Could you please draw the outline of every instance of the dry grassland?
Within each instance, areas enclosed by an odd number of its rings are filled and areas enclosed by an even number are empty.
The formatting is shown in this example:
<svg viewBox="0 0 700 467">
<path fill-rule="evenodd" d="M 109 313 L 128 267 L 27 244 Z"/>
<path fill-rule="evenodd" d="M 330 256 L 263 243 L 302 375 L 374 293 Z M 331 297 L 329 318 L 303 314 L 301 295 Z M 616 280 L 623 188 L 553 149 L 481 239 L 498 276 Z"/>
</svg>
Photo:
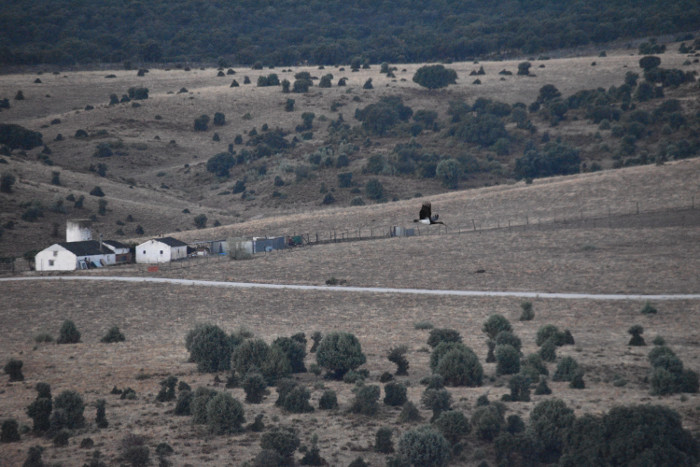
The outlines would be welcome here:
<svg viewBox="0 0 700 467">
<path fill-rule="evenodd" d="M 155 403 L 160 381 L 171 374 L 193 386 L 208 386 L 244 399 L 242 389 L 227 389 L 211 375 L 197 373 L 185 350 L 184 337 L 198 323 L 216 323 L 229 333 L 244 327 L 267 341 L 300 332 L 344 330 L 354 333 L 362 343 L 372 384 L 378 384 L 380 373 L 396 369 L 385 357 L 392 346 L 408 345 L 409 376 L 398 379 L 409 385 L 409 399 L 420 406 L 421 379 L 429 374 L 428 332 L 414 327 L 419 321 L 458 330 L 483 364 L 488 349 L 481 325 L 494 312 L 509 318 L 527 354 L 536 351 L 535 334 L 540 325 L 551 324 L 571 330 L 577 344 L 559 349 L 559 356 L 571 355 L 586 369 L 585 390 L 570 389 L 567 383 L 549 382 L 554 395 L 578 413 L 603 413 L 616 404 L 659 403 L 679 411 L 685 426 L 700 435 L 700 395 L 694 394 L 654 397 L 649 395 L 647 347 L 627 347 L 629 326 L 641 324 L 647 344 L 661 335 L 689 369 L 700 371 L 699 301 L 657 302 L 658 315 L 642 315 L 639 301 L 533 300 L 535 320 L 519 322 L 521 299 L 437 297 L 314 291 L 224 289 L 211 287 L 49 281 L 0 283 L 0 357 L 22 359 L 25 382 L 10 383 L 0 375 L 0 419 L 15 418 L 23 425 L 32 425 L 24 410 L 34 398 L 36 382 L 49 382 L 54 396 L 67 389 L 79 390 L 86 402 L 87 429 L 77 432 L 67 447 L 54 447 L 49 440 L 25 434 L 19 443 L 0 444 L 0 465 L 20 465 L 31 445 L 45 445 L 44 461 L 81 466 L 93 452 L 79 448 L 80 440 L 91 437 L 109 465 L 119 465 L 119 442 L 127 433 L 146 435 L 151 452 L 162 441 L 174 447 L 173 465 L 241 465 L 259 452 L 260 433 L 247 432 L 230 436 L 211 436 L 187 417 L 173 416 L 174 403 Z M 85 193 L 98 183 L 108 194 L 110 214 L 97 226 L 110 233 L 115 221 L 131 213 L 149 234 L 170 232 L 183 240 L 222 238 L 233 236 L 387 231 L 393 225 L 412 227 L 421 199 L 409 199 L 416 187 L 391 187 L 391 191 L 405 190 L 401 201 L 368 206 L 322 209 L 310 202 L 282 208 L 211 195 L 222 188 L 209 180 L 199 184 L 184 173 L 186 163 L 194 167 L 225 148 L 224 143 L 262 123 L 289 128 L 299 123 L 300 112 L 309 111 L 332 118 L 328 103 L 338 100 L 346 117 L 379 96 L 399 92 L 411 107 L 443 109 L 450 98 L 494 97 L 506 102 L 533 102 L 541 85 L 553 82 L 564 95 L 586 88 L 622 83 L 625 71 L 638 69 L 638 56 L 608 51 L 608 56 L 533 61 L 533 77 L 499 77 L 500 69 L 517 70 L 518 61 L 452 64 L 460 77 L 458 85 L 433 94 L 410 82 L 417 65 L 399 65 L 395 81 L 378 74 L 377 66 L 357 73 L 306 69 L 319 76 L 328 72 L 349 78 L 348 89 L 314 89 L 306 95 L 283 95 L 278 88 L 228 87 L 231 81 L 275 72 L 292 82 L 293 70 L 238 70 L 234 76 L 216 77 L 216 70 L 153 70 L 141 79 L 132 71 L 42 73 L 39 85 L 34 75 L 0 75 L 0 98 L 22 89 L 27 99 L 0 114 L 0 120 L 40 129 L 49 143 L 60 133 L 71 137 L 79 127 L 91 133 L 104 129 L 129 145 L 147 142 L 147 149 L 110 165 L 114 179 L 100 179 L 85 170 L 94 148 L 67 138 L 64 147 L 51 142 L 64 186 L 49 186 L 51 168 L 35 163 L 35 154 L 9 158 L 9 167 L 20 175 L 14 200 L 1 199 L 3 212 L 23 201 Z M 700 293 L 700 160 L 663 164 L 440 194 L 440 186 L 420 186 L 449 227 L 448 231 L 421 228 L 421 236 L 303 247 L 256 256 L 251 261 L 197 260 L 162 269 L 155 275 L 201 279 L 321 285 L 332 276 L 354 286 L 610 293 Z M 412 426 L 397 423 L 398 410 L 384 406 L 375 418 L 348 414 L 353 386 L 309 374 L 297 375 L 311 390 L 314 407 L 325 387 L 338 391 L 340 409 L 290 416 L 274 406 L 274 388 L 262 404 L 244 404 L 248 423 L 261 413 L 267 426 L 293 424 L 305 446 L 317 434 L 322 455 L 332 465 L 344 466 L 360 455 L 372 465 L 385 465 L 385 456 L 372 451 L 376 429 L 389 424 L 401 432 Z M 480 388 L 450 388 L 455 407 L 470 416 L 478 396 L 487 393 L 492 401 L 508 393 L 507 378 L 495 376 L 495 364 L 484 364 L 486 379 Z M 219 130 L 222 142 L 190 131 L 193 117 L 217 111 L 226 113 L 228 124 Z M 56 337 L 63 319 L 75 321 L 83 341 L 74 345 L 34 344 L 34 336 L 45 331 Z M 110 92 L 121 95 L 131 86 L 148 86 L 151 97 L 140 107 L 107 107 Z M 222 220 L 222 227 L 183 232 L 182 209 Z M 2 242 L 20 250 L 39 246 L 32 226 L 21 226 Z M 493 448 L 472 438 L 456 465 L 477 465 L 479 449 L 493 462 Z M 94 401 L 106 398 L 108 429 L 94 428 Z M 531 402 L 508 402 L 508 413 L 525 417 L 544 396 L 534 396 Z M 115 324 L 126 334 L 126 343 L 102 344 L 98 340 Z M 89 274 L 148 275 L 142 266 L 130 265 Z M 121 400 L 109 391 L 114 387 L 136 389 L 137 400 Z M 487 74 L 479 87 L 470 84 L 469 72 L 483 65 Z M 680 67 L 683 56 L 666 52 L 663 66 Z M 287 97 L 297 98 L 295 114 L 279 112 Z M 361 85 L 371 76 L 375 90 L 363 91 Z M 313 140 L 300 147 L 301 152 L 321 144 Z M 158 186 L 175 181 L 169 191 Z M 426 421 L 431 413 L 420 407 Z"/>
</svg>

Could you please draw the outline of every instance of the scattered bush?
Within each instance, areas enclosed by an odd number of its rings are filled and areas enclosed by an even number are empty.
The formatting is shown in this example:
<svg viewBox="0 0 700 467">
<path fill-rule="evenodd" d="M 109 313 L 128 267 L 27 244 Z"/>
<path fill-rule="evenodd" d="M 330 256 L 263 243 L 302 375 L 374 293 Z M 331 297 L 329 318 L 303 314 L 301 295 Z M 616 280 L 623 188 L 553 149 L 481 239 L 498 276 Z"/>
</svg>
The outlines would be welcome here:
<svg viewBox="0 0 700 467">
<path fill-rule="evenodd" d="M 564 447 L 564 437 L 566 432 L 573 424 L 575 417 L 572 409 L 568 408 L 564 402 L 558 399 L 547 399 L 535 405 L 530 414 L 529 426 L 537 445 L 537 450 L 541 461 L 547 463 L 556 462 L 560 457 Z"/>
<path fill-rule="evenodd" d="M 412 79 L 414 82 L 429 89 L 436 89 L 446 87 L 451 84 L 456 84 L 457 74 L 453 69 L 446 68 L 442 65 L 438 64 L 439 65 L 426 65 L 419 68 L 414 75 Z"/>
<path fill-rule="evenodd" d="M 301 443 L 294 428 L 280 427 L 276 427 L 262 435 L 260 445 L 263 450 L 268 449 L 272 450 L 278 453 L 284 462 L 290 465 L 293 463 L 293 455 Z M 288 465 L 286 464 L 277 464 L 280 465 Z"/>
<path fill-rule="evenodd" d="M 335 379 L 341 379 L 345 373 L 355 369 L 362 365 L 366 362 L 366 358 L 362 351 L 360 343 L 353 334 L 342 332 L 333 332 L 326 335 L 320 343 L 316 353 L 317 359 L 317 363 L 328 371 Z"/>
<path fill-rule="evenodd" d="M 301 373 L 307 371 L 304 362 L 306 354 L 305 338 L 304 343 L 289 337 L 279 337 L 273 341 L 272 345 L 280 348 L 288 359 L 291 366 L 292 373 Z"/>
<path fill-rule="evenodd" d="M 482 326 L 482 330 L 490 339 L 495 340 L 496 336 L 502 331 L 512 332 L 512 327 L 510 323 L 506 318 L 499 314 L 492 314 Z"/>
<path fill-rule="evenodd" d="M 443 377 L 445 384 L 457 386 L 481 386 L 483 377 L 483 369 L 475 353 L 467 347 L 462 345 L 448 350 L 438 359 L 434 371 Z M 441 350 L 441 346 L 451 345 L 444 343 L 435 348 L 434 354 Z M 431 366 L 434 361 L 431 355 Z"/>
<path fill-rule="evenodd" d="M 385 397 L 383 401 L 385 405 L 396 406 L 403 406 L 407 399 L 407 389 L 405 385 L 401 383 L 394 382 L 390 382 L 384 386 Z"/>
<path fill-rule="evenodd" d="M 396 375 L 408 375 L 409 363 L 405 356 L 407 350 L 407 346 L 397 346 L 399 347 L 394 347 L 390 350 L 387 359 L 393 363 L 397 365 Z"/>
<path fill-rule="evenodd" d="M 244 410 L 240 402 L 233 398 L 229 393 L 223 392 L 215 395 L 206 403 L 206 409 L 207 425 L 211 432 L 215 434 L 223 434 L 240 432 L 242 429 L 242 425 L 245 421 Z"/>
<path fill-rule="evenodd" d="M 17 421 L 13 419 L 8 419 L 3 421 L 0 433 L 0 442 L 5 443 L 20 441 L 19 426 Z"/>
<path fill-rule="evenodd" d="M 390 453 L 394 452 L 394 447 L 392 439 L 393 432 L 392 428 L 388 427 L 380 427 L 377 431 L 375 437 L 375 441 L 374 450 L 377 452 L 386 453 Z"/>
<path fill-rule="evenodd" d="M 499 433 L 505 422 L 503 415 L 504 409 L 500 403 L 488 403 L 490 404 L 477 407 L 474 411 L 472 415 L 471 423 L 478 438 L 485 441 L 493 441 Z"/>
<path fill-rule="evenodd" d="M 326 410 L 336 409 L 338 406 L 337 397 L 335 391 L 328 389 L 323 392 L 319 400 L 319 409 Z"/>
<path fill-rule="evenodd" d="M 645 331 L 641 325 L 634 325 L 628 329 L 628 333 L 633 336 L 628 343 L 629 346 L 645 346 L 646 344 L 643 337 L 641 335 Z"/>
<path fill-rule="evenodd" d="M 121 332 L 117 326 L 113 326 L 101 339 L 101 342 L 106 343 L 112 343 L 121 342 L 125 341 L 125 336 Z"/>
<path fill-rule="evenodd" d="M 451 448 L 449 443 L 442 434 L 430 426 L 423 426 L 405 432 L 401 437 L 398 444 L 398 454 L 407 461 L 409 465 L 422 466 L 444 466 L 449 462 L 451 455 Z"/>
<path fill-rule="evenodd" d="M 56 429 L 65 428 L 72 429 L 81 428 L 84 424 L 84 403 L 82 397 L 75 391 L 67 390 L 60 393 L 54 400 L 54 408 L 51 420 L 51 427 Z"/>
<path fill-rule="evenodd" d="M 497 364 L 496 373 L 500 375 L 520 373 L 520 354 L 518 350 L 511 345 L 507 344 L 500 344 L 495 347 L 495 355 Z"/>
<path fill-rule="evenodd" d="M 96 402 L 96 416 L 95 421 L 98 428 L 108 428 L 108 422 L 106 418 L 106 403 L 105 399 L 98 399 Z"/>
<path fill-rule="evenodd" d="M 435 422 L 436 427 L 449 442 L 453 445 L 457 444 L 462 438 L 469 434 L 471 430 L 471 426 L 468 419 L 462 412 L 455 410 L 450 410 L 442 413 Z"/>
<path fill-rule="evenodd" d="M 452 400 L 450 392 L 446 389 L 433 389 L 427 388 L 421 397 L 421 401 L 424 407 L 433 411 L 433 415 L 431 421 L 435 421 L 443 411 L 450 410 Z"/>
<path fill-rule="evenodd" d="M 462 338 L 459 332 L 453 329 L 434 328 L 436 329 L 431 329 L 427 342 L 429 346 L 433 348 L 437 347 L 440 343 L 445 342 L 462 342 Z"/>
<path fill-rule="evenodd" d="M 530 401 L 530 380 L 527 376 L 520 374 L 515 374 L 509 381 L 509 387 L 511 391 L 510 396 L 510 401 L 523 401 L 525 402 Z"/>
<path fill-rule="evenodd" d="M 561 359 L 558 364 L 555 372 L 551 379 L 554 381 L 571 381 L 578 369 L 579 371 L 579 366 L 575 359 L 571 357 L 567 356 Z"/>
<path fill-rule="evenodd" d="M 187 334 L 185 343 L 187 349 L 190 353 L 189 361 L 196 363 L 198 371 L 211 373 L 230 369 L 230 364 L 231 354 L 233 347 L 233 341 L 222 329 L 215 325 L 211 324 L 203 324 L 196 327 Z"/>
<path fill-rule="evenodd" d="M 522 302 L 520 306 L 521 306 L 522 312 L 520 317 L 520 321 L 528 321 L 534 319 L 534 313 L 532 303 L 528 301 L 524 302 Z"/>
<path fill-rule="evenodd" d="M 648 301 L 647 301 L 644 306 L 641 310 L 641 313 L 647 315 L 651 314 L 655 314 L 657 313 L 657 309 Z"/>
<path fill-rule="evenodd" d="M 76 343 L 80 342 L 81 335 L 73 321 L 69 320 L 65 320 L 62 325 L 59 332 L 59 336 L 57 340 L 57 344 L 67 344 Z"/>
<path fill-rule="evenodd" d="M 371 416 L 376 414 L 379 408 L 378 402 L 380 395 L 380 387 L 376 385 L 363 385 L 358 388 L 350 408 L 350 412 Z"/>
<path fill-rule="evenodd" d="M 24 381 L 24 376 L 22 372 L 23 361 L 15 359 L 10 359 L 4 367 L 4 373 L 8 374 L 11 382 L 18 381 Z"/>
</svg>

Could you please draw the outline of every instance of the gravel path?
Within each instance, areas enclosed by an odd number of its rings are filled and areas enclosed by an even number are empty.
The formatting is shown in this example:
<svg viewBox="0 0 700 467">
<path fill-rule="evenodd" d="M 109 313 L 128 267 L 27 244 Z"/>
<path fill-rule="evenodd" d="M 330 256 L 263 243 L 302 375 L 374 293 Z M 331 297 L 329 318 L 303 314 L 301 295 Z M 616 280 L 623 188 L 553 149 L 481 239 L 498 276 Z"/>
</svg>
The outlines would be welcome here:
<svg viewBox="0 0 700 467">
<path fill-rule="evenodd" d="M 47 277 L 24 277 L 0 278 L 0 282 L 17 281 L 51 280 L 66 281 L 105 281 L 162 283 L 214 287 L 278 289 L 325 291 L 336 291 L 348 293 L 381 293 L 449 296 L 490 297 L 543 298 L 574 300 L 586 299 L 593 300 L 654 300 L 658 301 L 677 300 L 700 300 L 700 294 L 599 294 L 577 293 L 559 293 L 516 291 L 443 290 L 435 289 L 392 288 L 370 287 L 335 286 L 324 286 L 281 284 L 234 282 L 163 278 L 155 278 L 112 276 L 49 276 Z"/>
</svg>

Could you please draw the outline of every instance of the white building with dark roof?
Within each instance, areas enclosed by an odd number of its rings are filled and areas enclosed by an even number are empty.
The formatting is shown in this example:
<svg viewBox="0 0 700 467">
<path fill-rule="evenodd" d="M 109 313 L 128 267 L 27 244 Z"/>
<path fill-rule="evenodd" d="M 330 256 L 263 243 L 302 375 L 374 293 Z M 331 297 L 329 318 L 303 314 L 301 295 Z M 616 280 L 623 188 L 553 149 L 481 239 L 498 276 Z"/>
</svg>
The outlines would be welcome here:
<svg viewBox="0 0 700 467">
<path fill-rule="evenodd" d="M 86 269 L 94 267 L 101 267 L 116 264 L 116 255 L 114 251 L 98 241 L 90 240 L 85 241 L 63 242 L 54 244 L 36 254 L 35 259 L 35 267 L 37 271 L 69 271 L 79 269 Z"/>
<path fill-rule="evenodd" d="M 149 240 L 136 246 L 136 262 L 151 264 L 164 263 L 180 259 L 187 258 L 187 244 L 172 237 L 162 237 Z"/>
</svg>

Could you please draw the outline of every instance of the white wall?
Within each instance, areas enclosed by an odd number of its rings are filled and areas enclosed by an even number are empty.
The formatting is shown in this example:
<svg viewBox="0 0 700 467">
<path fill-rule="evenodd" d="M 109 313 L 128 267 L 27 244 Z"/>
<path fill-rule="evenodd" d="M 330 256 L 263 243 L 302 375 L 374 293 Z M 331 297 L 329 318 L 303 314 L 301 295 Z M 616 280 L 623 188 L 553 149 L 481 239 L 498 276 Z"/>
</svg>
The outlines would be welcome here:
<svg viewBox="0 0 700 467">
<path fill-rule="evenodd" d="M 156 240 L 150 240 L 141 244 L 136 247 L 136 263 L 161 263 L 168 262 L 179 259 L 186 258 L 187 254 L 187 246 L 175 247 L 171 247 L 166 244 Z"/>
<path fill-rule="evenodd" d="M 35 254 L 35 266 L 37 271 L 66 271 L 75 270 L 77 267 L 77 259 L 76 255 L 57 244 L 55 244 Z"/>
</svg>

